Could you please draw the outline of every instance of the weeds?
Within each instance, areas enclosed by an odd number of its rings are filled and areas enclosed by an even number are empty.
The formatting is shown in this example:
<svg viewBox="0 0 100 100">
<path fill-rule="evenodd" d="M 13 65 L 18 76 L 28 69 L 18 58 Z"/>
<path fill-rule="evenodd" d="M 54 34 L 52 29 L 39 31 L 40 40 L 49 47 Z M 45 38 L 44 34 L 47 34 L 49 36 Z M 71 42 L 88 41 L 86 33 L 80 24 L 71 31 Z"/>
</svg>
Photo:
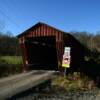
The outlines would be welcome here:
<svg viewBox="0 0 100 100">
<path fill-rule="evenodd" d="M 52 85 L 55 86 L 61 87 L 64 88 L 64 89 L 69 91 L 70 89 L 70 91 L 77 90 L 90 90 L 96 87 L 95 82 L 87 77 L 88 76 L 83 75 L 85 76 L 81 75 L 81 73 L 77 72 L 72 73 L 74 74 L 68 74 L 65 79 L 62 75 L 61 77 L 61 75 L 57 76 L 56 77 L 53 81 Z"/>
</svg>

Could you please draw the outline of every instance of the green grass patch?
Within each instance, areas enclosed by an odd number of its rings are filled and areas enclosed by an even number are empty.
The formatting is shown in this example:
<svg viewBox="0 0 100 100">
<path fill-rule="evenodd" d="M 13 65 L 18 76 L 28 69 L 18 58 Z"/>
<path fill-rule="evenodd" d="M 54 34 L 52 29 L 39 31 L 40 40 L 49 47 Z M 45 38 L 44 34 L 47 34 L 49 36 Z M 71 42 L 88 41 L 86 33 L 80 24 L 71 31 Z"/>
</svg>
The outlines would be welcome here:
<svg viewBox="0 0 100 100">
<path fill-rule="evenodd" d="M 1 56 L 0 59 L 0 64 L 22 64 L 22 57 L 20 56 Z"/>
<path fill-rule="evenodd" d="M 11 75 L 13 75 L 17 73 L 21 73 L 22 71 L 22 57 L 20 56 L 0 56 L 0 77 L 5 77 Z"/>
</svg>

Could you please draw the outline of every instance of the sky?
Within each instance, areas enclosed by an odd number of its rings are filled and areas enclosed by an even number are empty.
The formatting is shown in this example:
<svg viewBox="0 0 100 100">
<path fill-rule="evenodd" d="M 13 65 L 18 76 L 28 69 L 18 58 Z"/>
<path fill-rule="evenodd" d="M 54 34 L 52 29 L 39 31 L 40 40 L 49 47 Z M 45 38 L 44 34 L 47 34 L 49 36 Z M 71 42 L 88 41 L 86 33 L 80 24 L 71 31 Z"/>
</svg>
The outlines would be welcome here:
<svg viewBox="0 0 100 100">
<path fill-rule="evenodd" d="M 50 25 L 55 27 L 66 32 L 85 31 L 89 32 L 93 34 L 96 34 L 96 32 L 100 31 L 100 0 L 0 0 L 0 31 L 4 31 L 3 32 L 7 31 L 12 33 L 16 36 L 17 35 L 34 25 L 38 22 L 43 22 Z"/>
</svg>

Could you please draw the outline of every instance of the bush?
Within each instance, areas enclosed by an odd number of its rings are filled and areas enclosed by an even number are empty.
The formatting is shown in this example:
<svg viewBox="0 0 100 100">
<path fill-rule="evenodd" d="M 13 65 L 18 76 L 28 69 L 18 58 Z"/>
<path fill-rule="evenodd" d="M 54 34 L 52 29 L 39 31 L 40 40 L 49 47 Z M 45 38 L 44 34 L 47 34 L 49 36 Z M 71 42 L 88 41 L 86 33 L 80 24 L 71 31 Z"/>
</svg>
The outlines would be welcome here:
<svg viewBox="0 0 100 100">
<path fill-rule="evenodd" d="M 0 67 L 0 77 L 3 77 L 15 74 L 23 72 L 22 71 L 22 66 L 21 68 L 22 65 L 8 64 L 1 64 Z"/>
</svg>

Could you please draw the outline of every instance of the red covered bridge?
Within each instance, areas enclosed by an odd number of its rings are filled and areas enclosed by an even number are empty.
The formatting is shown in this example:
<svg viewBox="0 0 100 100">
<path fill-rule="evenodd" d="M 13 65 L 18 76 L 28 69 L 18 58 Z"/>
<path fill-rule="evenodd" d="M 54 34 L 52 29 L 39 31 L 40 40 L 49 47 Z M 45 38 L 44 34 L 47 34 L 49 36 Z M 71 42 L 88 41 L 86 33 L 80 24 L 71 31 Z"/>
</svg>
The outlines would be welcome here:
<svg viewBox="0 0 100 100">
<path fill-rule="evenodd" d="M 21 47 L 23 60 L 24 69 L 27 70 L 33 69 L 38 70 L 36 69 L 51 70 L 57 70 L 61 68 L 63 54 L 64 52 L 64 47 L 70 47 L 71 49 L 71 68 L 72 68 L 76 69 L 80 67 L 81 63 L 84 59 L 84 48 L 82 44 L 77 40 L 69 33 L 67 33 L 55 28 L 44 23 L 38 22 L 40 23 L 38 23 L 25 31 L 22 33 L 18 35 L 20 47 Z"/>
</svg>

